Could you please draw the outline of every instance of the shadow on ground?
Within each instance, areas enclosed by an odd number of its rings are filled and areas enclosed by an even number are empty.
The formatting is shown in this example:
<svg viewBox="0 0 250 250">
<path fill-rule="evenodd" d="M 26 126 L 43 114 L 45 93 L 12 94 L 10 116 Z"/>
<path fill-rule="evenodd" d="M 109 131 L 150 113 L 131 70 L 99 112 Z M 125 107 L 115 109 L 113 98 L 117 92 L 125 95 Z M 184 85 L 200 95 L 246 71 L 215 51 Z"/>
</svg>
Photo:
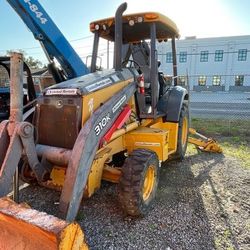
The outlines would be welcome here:
<svg viewBox="0 0 250 250">
<path fill-rule="evenodd" d="M 225 165 L 225 159 L 223 155 L 197 154 L 187 156 L 183 162 L 172 162 L 164 163 L 161 169 L 159 188 L 156 201 L 152 210 L 145 218 L 134 219 L 129 217 L 124 218 L 117 200 L 116 185 L 103 183 L 102 188 L 90 199 L 84 200 L 78 216 L 78 221 L 84 230 L 89 245 L 91 249 L 216 249 L 214 248 L 223 249 L 240 249 L 227 212 L 224 208 L 224 204 L 215 184 L 214 183 L 218 180 L 211 177 L 211 171 L 219 171 L 220 167 Z M 58 214 L 58 209 L 59 193 L 54 191 L 35 186 L 27 188 L 21 192 L 21 200 L 25 200 L 34 208 L 56 215 Z M 218 235 L 217 225 L 222 227 L 221 232 L 222 236 Z M 225 230 L 229 234 L 225 236 Z"/>
</svg>

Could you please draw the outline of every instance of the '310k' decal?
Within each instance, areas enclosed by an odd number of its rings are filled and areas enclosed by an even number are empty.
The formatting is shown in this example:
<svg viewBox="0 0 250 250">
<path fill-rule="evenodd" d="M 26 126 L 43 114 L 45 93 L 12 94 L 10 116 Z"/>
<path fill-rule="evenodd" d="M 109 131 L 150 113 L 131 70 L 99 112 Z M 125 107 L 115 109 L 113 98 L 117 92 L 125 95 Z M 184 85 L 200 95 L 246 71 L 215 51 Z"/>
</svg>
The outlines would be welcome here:
<svg viewBox="0 0 250 250">
<path fill-rule="evenodd" d="M 110 115 L 110 113 L 109 113 L 104 116 L 106 117 L 103 117 L 99 123 L 95 126 L 95 131 L 97 137 L 106 126 L 109 122 L 111 120 Z"/>
</svg>

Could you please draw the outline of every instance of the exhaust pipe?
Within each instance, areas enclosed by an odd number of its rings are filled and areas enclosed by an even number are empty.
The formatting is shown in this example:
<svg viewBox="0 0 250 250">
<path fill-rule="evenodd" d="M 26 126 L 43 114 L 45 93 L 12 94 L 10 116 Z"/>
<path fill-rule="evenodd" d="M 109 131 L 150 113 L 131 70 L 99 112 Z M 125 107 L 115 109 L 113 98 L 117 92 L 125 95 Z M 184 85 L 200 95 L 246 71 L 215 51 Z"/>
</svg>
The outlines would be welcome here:
<svg viewBox="0 0 250 250">
<path fill-rule="evenodd" d="M 115 15 L 115 44 L 114 63 L 114 67 L 116 71 L 117 71 L 122 69 L 122 39 L 123 35 L 122 24 L 122 15 L 125 11 L 127 8 L 127 4 L 126 2 L 122 4 L 118 7 L 118 8 Z"/>
</svg>

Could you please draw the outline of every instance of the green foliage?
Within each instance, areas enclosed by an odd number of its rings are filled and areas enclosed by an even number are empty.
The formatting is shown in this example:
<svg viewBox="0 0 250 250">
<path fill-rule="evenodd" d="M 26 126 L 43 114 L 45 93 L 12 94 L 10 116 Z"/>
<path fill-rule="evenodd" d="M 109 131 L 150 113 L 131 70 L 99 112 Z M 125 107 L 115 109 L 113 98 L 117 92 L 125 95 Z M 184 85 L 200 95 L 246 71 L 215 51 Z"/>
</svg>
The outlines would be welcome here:
<svg viewBox="0 0 250 250">
<path fill-rule="evenodd" d="M 203 133 L 207 136 L 215 137 L 219 137 L 221 136 L 238 138 L 238 140 L 248 141 L 246 142 L 250 143 L 250 122 L 246 120 L 218 120 L 202 119 L 198 119 L 196 118 L 191 120 L 191 126 L 199 132 Z"/>
<path fill-rule="evenodd" d="M 221 146 L 224 154 L 228 155 L 237 159 L 241 163 L 240 165 L 245 167 L 250 168 L 250 122 L 248 121 L 234 120 L 236 121 L 220 120 L 198 119 L 192 119 L 191 126 L 195 129 L 200 133 L 217 140 Z"/>
<path fill-rule="evenodd" d="M 43 63 L 37 59 L 35 59 L 31 56 L 27 56 L 27 53 L 26 52 L 22 50 L 18 50 L 18 52 L 23 54 L 24 60 L 31 69 L 39 69 L 44 67 Z M 8 56 L 11 52 L 13 52 L 12 50 L 8 50 L 7 53 Z"/>
<path fill-rule="evenodd" d="M 32 58 L 34 57 L 28 56 L 30 57 L 25 57 L 24 60 L 30 68 L 35 69 L 43 68 L 43 66 L 42 62 L 37 59 Z"/>
</svg>

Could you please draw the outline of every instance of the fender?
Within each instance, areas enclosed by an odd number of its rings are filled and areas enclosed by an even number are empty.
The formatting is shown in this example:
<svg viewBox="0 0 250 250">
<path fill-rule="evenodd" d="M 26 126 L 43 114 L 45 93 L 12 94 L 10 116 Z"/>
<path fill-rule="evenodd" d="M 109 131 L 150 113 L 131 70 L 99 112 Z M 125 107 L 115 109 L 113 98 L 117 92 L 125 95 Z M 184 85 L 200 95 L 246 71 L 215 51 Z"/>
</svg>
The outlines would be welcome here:
<svg viewBox="0 0 250 250">
<path fill-rule="evenodd" d="M 185 88 L 178 86 L 171 86 L 167 91 L 161 98 L 158 103 L 157 106 L 158 111 L 159 111 L 165 114 L 164 118 L 164 122 L 179 122 L 180 114 L 183 103 L 183 102 L 188 101 L 189 96 L 188 92 Z"/>
</svg>

